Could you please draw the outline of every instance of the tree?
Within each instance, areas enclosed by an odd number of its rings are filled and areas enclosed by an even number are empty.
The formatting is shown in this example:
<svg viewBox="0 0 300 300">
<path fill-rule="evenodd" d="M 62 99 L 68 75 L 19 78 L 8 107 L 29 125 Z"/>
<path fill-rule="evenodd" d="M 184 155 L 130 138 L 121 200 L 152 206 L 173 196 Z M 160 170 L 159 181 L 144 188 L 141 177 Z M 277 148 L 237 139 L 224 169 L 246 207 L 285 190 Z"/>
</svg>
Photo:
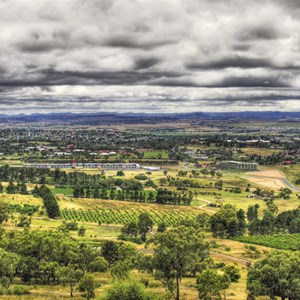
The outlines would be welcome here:
<svg viewBox="0 0 300 300">
<path fill-rule="evenodd" d="M 102 254 L 105 259 L 109 264 L 109 266 L 113 265 L 118 259 L 118 245 L 116 242 L 110 241 L 105 241 L 102 246 Z"/>
<path fill-rule="evenodd" d="M 205 228 L 206 225 L 209 219 L 209 215 L 206 213 L 202 213 L 200 214 L 196 217 L 197 224 L 198 222 L 200 227 L 201 228 Z"/>
<path fill-rule="evenodd" d="M 4 223 L 3 222 L 8 220 L 9 212 L 10 211 L 9 206 L 8 204 L 2 201 L 0 201 L 0 224 Z"/>
<path fill-rule="evenodd" d="M 237 265 L 233 264 L 229 264 L 224 267 L 223 270 L 230 278 L 231 282 L 239 282 L 237 281 L 241 278 L 241 274 L 240 270 Z"/>
<path fill-rule="evenodd" d="M 143 213 L 139 215 L 138 225 L 140 236 L 141 234 L 141 239 L 144 241 L 146 241 L 146 236 L 150 229 L 152 229 L 154 224 L 149 213 Z"/>
<path fill-rule="evenodd" d="M 83 275 L 83 273 L 82 271 L 78 269 L 76 270 L 70 266 L 65 267 L 64 265 L 63 267 L 59 267 L 56 271 L 56 274 L 58 278 L 60 283 L 65 284 L 63 285 L 68 284 L 70 288 L 70 297 L 73 297 L 74 288 L 75 286 L 80 280 Z"/>
<path fill-rule="evenodd" d="M 95 281 L 93 276 L 89 274 L 85 274 L 80 280 L 78 286 L 79 291 L 83 293 L 81 294 L 88 300 L 95 297 L 96 282 Z"/>
<path fill-rule="evenodd" d="M 218 211 L 218 212 L 211 216 L 209 221 L 214 236 L 224 238 L 237 236 L 241 235 L 240 229 L 240 225 L 236 209 L 235 207 L 229 204 L 227 204 L 222 208 Z"/>
<path fill-rule="evenodd" d="M 157 233 L 158 232 L 162 233 L 166 231 L 167 227 L 165 223 L 163 222 L 159 224 L 157 229 Z"/>
<path fill-rule="evenodd" d="M 216 176 L 218 177 L 219 180 L 222 176 L 222 173 L 220 172 L 216 172 Z"/>
<path fill-rule="evenodd" d="M 134 222 L 130 222 L 130 223 L 123 225 L 125 226 L 121 229 L 121 233 L 122 233 L 132 238 L 133 238 L 137 237 L 139 230 L 139 229 L 138 225 Z"/>
<path fill-rule="evenodd" d="M 202 261 L 208 257 L 208 243 L 205 242 L 202 234 L 193 227 L 189 227 L 179 226 L 163 233 L 157 233 L 153 239 L 154 246 L 153 263 L 153 267 L 155 278 L 161 281 L 167 289 L 174 297 L 176 300 L 180 300 L 180 281 L 184 274 L 188 271 L 190 267 Z"/>
<path fill-rule="evenodd" d="M 239 209 L 237 212 L 238 224 L 238 234 L 239 236 L 244 235 L 246 227 L 246 218 L 245 213 L 243 209 Z"/>
<path fill-rule="evenodd" d="M 5 290 L 5 294 L 8 294 L 9 288 L 11 282 L 9 278 L 5 276 L 2 276 L 0 279 L 0 284 Z"/>
<path fill-rule="evenodd" d="M 269 253 L 266 258 L 255 263 L 254 266 L 249 268 L 247 280 L 247 288 L 250 297 L 261 296 L 269 296 L 273 300 L 277 297 L 281 297 L 282 300 L 286 299 L 293 300 L 300 299 L 300 252 L 281 251 L 277 250 Z"/>
<path fill-rule="evenodd" d="M 204 300 L 220 300 L 222 299 L 221 295 L 221 291 L 224 291 L 224 300 L 226 296 L 226 291 L 228 288 L 230 284 L 230 279 L 228 275 L 227 274 L 219 275 L 215 270 L 207 269 L 205 269 L 197 280 L 197 288 L 199 292 L 199 299 Z"/>
<path fill-rule="evenodd" d="M 120 170 L 118 170 L 116 174 L 116 176 L 125 176 L 125 175 L 124 171 Z"/>
<path fill-rule="evenodd" d="M 88 271 L 91 272 L 104 272 L 108 270 L 109 265 L 108 262 L 102 257 L 100 256 L 95 259 L 97 260 L 92 261 L 88 266 Z"/>
<path fill-rule="evenodd" d="M 130 269 L 129 265 L 125 262 L 121 261 L 119 261 L 115 263 L 110 269 L 111 274 L 113 278 L 116 278 L 120 280 L 123 280 L 128 278 Z"/>
<path fill-rule="evenodd" d="M 78 230 L 78 236 L 84 236 L 86 231 L 86 228 L 84 226 L 80 226 Z"/>
<path fill-rule="evenodd" d="M 201 169 L 200 173 L 205 177 L 209 174 L 209 171 L 206 169 Z"/>
<path fill-rule="evenodd" d="M 20 261 L 20 257 L 14 253 L 8 252 L 0 248 L 0 276 L 5 276 L 12 280 Z"/>
<path fill-rule="evenodd" d="M 45 206 L 49 218 L 53 218 L 58 217 L 60 216 L 59 205 L 58 207 L 57 201 L 55 197 L 49 188 L 45 186 L 42 186 L 39 190 L 39 196 L 42 197 L 44 206 Z"/>
<path fill-rule="evenodd" d="M 167 183 L 167 179 L 165 178 L 160 178 L 159 181 L 159 185 L 166 185 Z"/>
<path fill-rule="evenodd" d="M 16 187 L 15 186 L 13 182 L 13 181 L 12 177 L 9 181 L 9 183 L 6 189 L 8 195 L 9 194 L 14 194 L 15 192 Z"/>
<path fill-rule="evenodd" d="M 223 182 L 224 181 L 220 180 L 216 182 L 215 181 L 214 185 L 218 190 L 222 190 L 223 188 Z"/>
<path fill-rule="evenodd" d="M 249 206 L 247 212 L 247 218 L 249 222 L 253 222 L 251 221 L 256 220 L 258 219 L 258 212 L 259 206 L 260 205 L 256 204 L 253 206 Z"/>
</svg>

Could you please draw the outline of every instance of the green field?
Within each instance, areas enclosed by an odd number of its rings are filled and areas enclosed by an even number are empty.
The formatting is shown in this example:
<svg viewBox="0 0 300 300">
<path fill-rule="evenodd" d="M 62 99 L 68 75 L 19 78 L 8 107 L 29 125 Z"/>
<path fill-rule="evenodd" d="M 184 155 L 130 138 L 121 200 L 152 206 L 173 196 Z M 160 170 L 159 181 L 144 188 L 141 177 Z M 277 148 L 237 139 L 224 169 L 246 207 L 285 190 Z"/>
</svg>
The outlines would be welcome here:
<svg viewBox="0 0 300 300">
<path fill-rule="evenodd" d="M 279 234 L 275 235 L 270 235 L 252 236 L 248 236 L 240 237 L 234 240 L 236 240 L 242 242 L 253 244 L 261 245 L 269 247 L 278 249 L 291 250 L 299 250 L 300 248 L 300 234 Z"/>
<path fill-rule="evenodd" d="M 70 188 L 53 188 L 52 191 L 54 195 L 60 195 L 69 196 L 73 196 L 73 188 L 69 187 Z"/>
<path fill-rule="evenodd" d="M 168 159 L 168 152 L 166 151 L 146 151 L 148 152 L 144 152 L 144 159 L 154 159 L 160 157 L 163 159 Z"/>
</svg>

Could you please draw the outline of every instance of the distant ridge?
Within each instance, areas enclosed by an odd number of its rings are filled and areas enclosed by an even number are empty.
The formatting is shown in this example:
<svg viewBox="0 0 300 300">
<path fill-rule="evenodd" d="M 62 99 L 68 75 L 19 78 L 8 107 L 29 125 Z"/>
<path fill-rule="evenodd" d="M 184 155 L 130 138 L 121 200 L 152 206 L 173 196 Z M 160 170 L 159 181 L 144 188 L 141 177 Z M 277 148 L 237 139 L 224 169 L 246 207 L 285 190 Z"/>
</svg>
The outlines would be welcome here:
<svg viewBox="0 0 300 300">
<path fill-rule="evenodd" d="M 291 121 L 300 121 L 300 112 L 273 112 L 269 111 L 265 112 L 253 112 L 228 112 L 224 113 L 222 112 L 208 113 L 204 112 L 182 113 L 162 113 L 158 114 L 156 113 L 152 114 L 142 113 L 114 113 L 110 112 L 88 113 L 71 113 L 67 112 L 59 113 L 52 113 L 42 114 L 38 113 L 27 115 L 23 114 L 11 115 L 0 114 L 0 123 L 33 123 L 37 122 L 54 123 L 67 123 L 71 125 L 91 125 L 117 123 L 141 123 L 164 122 L 189 119 L 190 120 L 249 120 L 258 120 Z"/>
</svg>

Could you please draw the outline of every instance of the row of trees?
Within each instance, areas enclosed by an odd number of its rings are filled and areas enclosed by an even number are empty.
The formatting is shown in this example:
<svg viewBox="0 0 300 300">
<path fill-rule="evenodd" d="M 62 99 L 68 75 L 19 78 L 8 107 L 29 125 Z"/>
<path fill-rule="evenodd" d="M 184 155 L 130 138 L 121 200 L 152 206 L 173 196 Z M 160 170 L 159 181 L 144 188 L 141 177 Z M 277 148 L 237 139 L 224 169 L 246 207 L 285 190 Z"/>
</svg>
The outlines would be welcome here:
<svg viewBox="0 0 300 300">
<path fill-rule="evenodd" d="M 54 196 L 49 188 L 44 185 L 40 186 L 42 187 L 37 187 L 36 185 L 33 191 L 33 194 L 42 198 L 44 206 L 49 217 L 50 218 L 55 218 L 60 216 L 60 212 L 56 197 Z"/>
<path fill-rule="evenodd" d="M 286 211 L 276 215 L 277 209 L 273 206 L 273 202 L 270 203 L 265 211 L 264 209 L 262 218 L 259 218 L 259 205 L 249 206 L 246 213 L 243 209 L 236 210 L 234 206 L 227 204 L 216 213 L 206 220 L 205 226 L 209 226 L 216 237 L 227 238 L 235 237 L 244 235 L 247 228 L 250 235 L 258 235 L 284 233 L 300 233 L 300 207 L 294 210 Z"/>
</svg>

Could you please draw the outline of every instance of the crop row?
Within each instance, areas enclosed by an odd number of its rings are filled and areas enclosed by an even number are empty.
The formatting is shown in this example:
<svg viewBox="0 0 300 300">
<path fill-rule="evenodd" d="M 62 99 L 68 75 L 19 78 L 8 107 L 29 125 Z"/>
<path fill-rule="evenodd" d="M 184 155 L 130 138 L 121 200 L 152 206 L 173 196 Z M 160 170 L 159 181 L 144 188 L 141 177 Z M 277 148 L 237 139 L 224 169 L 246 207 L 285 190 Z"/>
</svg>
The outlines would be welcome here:
<svg viewBox="0 0 300 300">
<path fill-rule="evenodd" d="M 266 235 L 246 236 L 240 237 L 235 240 L 239 240 L 237 241 L 253 244 L 261 245 L 269 247 L 278 249 L 291 250 L 300 250 L 300 234 L 277 234 L 275 235 Z"/>
<path fill-rule="evenodd" d="M 70 221 L 76 221 L 96 223 L 113 224 L 125 224 L 133 221 L 137 222 L 138 218 L 141 213 L 146 212 L 142 209 L 128 209 L 124 210 L 112 209 L 91 209 L 87 210 L 77 209 L 68 209 L 64 208 L 61 212 L 63 218 Z M 181 211 L 159 211 L 152 209 L 146 211 L 152 216 L 151 217 L 154 223 L 157 224 L 164 222 L 167 226 L 171 226 L 185 220 L 191 220 L 195 219 L 196 215 L 191 212 Z"/>
</svg>

